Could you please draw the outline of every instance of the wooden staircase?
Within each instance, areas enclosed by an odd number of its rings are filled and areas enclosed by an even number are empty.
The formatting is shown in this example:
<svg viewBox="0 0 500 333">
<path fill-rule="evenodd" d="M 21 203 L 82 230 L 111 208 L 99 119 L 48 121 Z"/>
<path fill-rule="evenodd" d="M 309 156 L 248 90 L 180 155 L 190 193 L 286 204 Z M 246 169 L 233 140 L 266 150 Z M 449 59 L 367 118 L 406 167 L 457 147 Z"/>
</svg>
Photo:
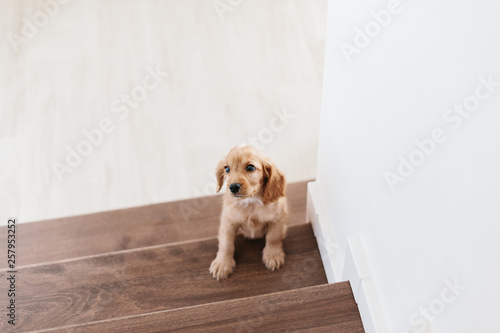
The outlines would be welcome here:
<svg viewBox="0 0 500 333">
<path fill-rule="evenodd" d="M 221 196 L 215 196 L 18 225 L 17 243 L 16 304 L 16 326 L 8 325 L 5 313 L 0 322 L 0 332 L 52 331 L 63 332 L 302 332 L 364 332 L 357 307 L 348 281 L 328 285 L 311 226 L 305 223 L 306 182 L 289 184 L 288 195 L 291 211 L 289 232 L 283 246 L 287 256 L 285 265 L 279 271 L 269 272 L 260 259 L 265 240 L 237 239 L 235 257 L 237 264 L 235 272 L 227 280 L 215 281 L 207 270 L 217 251 L 217 231 L 221 206 Z M 0 307 L 5 309 L 9 301 L 7 297 L 7 261 L 2 259 L 0 269 Z M 6 244 L 6 227 L 0 229 L 0 244 Z"/>
</svg>

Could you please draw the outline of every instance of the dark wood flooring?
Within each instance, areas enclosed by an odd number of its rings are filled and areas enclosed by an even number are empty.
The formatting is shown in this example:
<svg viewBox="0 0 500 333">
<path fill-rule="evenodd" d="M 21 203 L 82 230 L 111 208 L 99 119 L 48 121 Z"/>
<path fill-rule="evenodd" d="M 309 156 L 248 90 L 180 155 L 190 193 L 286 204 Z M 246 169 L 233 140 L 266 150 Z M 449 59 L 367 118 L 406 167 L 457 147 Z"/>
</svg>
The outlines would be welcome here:
<svg viewBox="0 0 500 333">
<path fill-rule="evenodd" d="M 217 282 L 209 274 L 208 268 L 217 251 L 217 238 L 143 248 L 59 262 L 20 267 L 17 274 L 17 284 L 18 294 L 16 298 L 17 314 L 19 321 L 14 331 L 37 330 L 123 317 L 265 294 L 327 283 L 326 277 L 313 233 L 309 223 L 290 227 L 284 246 L 287 257 L 284 267 L 278 271 L 272 272 L 267 270 L 261 260 L 261 253 L 264 246 L 264 240 L 237 239 L 235 258 L 237 265 L 235 272 L 229 279 Z M 3 319 L 0 323 L 0 332 L 7 332 L 12 329 Z M 0 304 L 8 304 L 7 293 L 0 293 Z M 0 281 L 6 281 L 6 269 L 0 271 Z"/>
<path fill-rule="evenodd" d="M 131 332 L 151 333 L 156 332 L 197 332 L 201 333 L 214 332 L 339 332 L 357 333 L 364 332 L 360 319 L 357 307 L 348 281 L 334 284 L 315 286 L 270 294 L 172 310 L 163 311 L 144 315 L 122 318 L 60 329 L 55 332 L 79 333 L 94 332 L 118 333 Z"/>
<path fill-rule="evenodd" d="M 211 278 L 208 269 L 217 252 L 217 232 L 221 207 L 221 195 L 207 197 L 17 225 L 16 326 L 8 325 L 6 318 L 0 321 L 0 332 L 27 332 L 53 330 L 61 332 L 313 332 L 363 333 L 359 313 L 348 282 L 328 285 L 314 235 L 309 224 L 304 224 L 307 190 L 307 182 L 288 184 L 288 198 L 290 207 L 289 232 L 283 246 L 287 255 L 285 266 L 278 271 L 270 273 L 260 259 L 265 240 L 237 239 L 235 258 L 238 266 L 230 278 L 219 282 Z M 6 260 L 0 262 L 0 285 L 7 286 Z M 8 305 L 9 300 L 6 292 L 0 292 L 0 304 Z M 6 227 L 0 229 L 0 244 L 6 244 Z M 6 246 L 0 252 L 6 255 Z"/>
<path fill-rule="evenodd" d="M 215 236 L 217 232 L 222 203 L 220 195 L 151 205 L 92 214 L 42 221 L 34 223 L 17 224 L 17 239 L 18 243 L 17 266 L 20 266 L 118 251 Z M 307 182 L 289 183 L 287 193 L 290 209 L 289 225 L 304 223 L 305 219 L 306 192 Z M 6 244 L 6 227 L 0 227 L 0 244 Z M 0 263 L 0 268 L 7 268 L 7 262 L 3 259 Z M 0 254 L 6 254 L 6 250 L 2 247 Z"/>
</svg>

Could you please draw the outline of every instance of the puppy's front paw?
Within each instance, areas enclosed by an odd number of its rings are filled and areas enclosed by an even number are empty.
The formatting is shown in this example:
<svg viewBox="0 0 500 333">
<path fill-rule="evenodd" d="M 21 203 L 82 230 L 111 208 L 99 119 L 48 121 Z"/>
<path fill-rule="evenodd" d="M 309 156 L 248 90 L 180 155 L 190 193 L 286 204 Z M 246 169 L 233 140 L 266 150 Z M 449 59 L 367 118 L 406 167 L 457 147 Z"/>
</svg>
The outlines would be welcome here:
<svg viewBox="0 0 500 333">
<path fill-rule="evenodd" d="M 221 259 L 216 258 L 211 264 L 211 265 L 209 270 L 213 278 L 217 279 L 218 281 L 226 278 L 232 273 L 234 269 L 236 264 L 234 259 L 233 258 L 229 258 Z"/>
<path fill-rule="evenodd" d="M 269 270 L 273 271 L 278 269 L 284 264 L 285 260 L 285 254 L 282 248 L 280 247 L 272 247 L 266 246 L 263 251 L 263 256 L 262 258 L 264 263 Z"/>
</svg>

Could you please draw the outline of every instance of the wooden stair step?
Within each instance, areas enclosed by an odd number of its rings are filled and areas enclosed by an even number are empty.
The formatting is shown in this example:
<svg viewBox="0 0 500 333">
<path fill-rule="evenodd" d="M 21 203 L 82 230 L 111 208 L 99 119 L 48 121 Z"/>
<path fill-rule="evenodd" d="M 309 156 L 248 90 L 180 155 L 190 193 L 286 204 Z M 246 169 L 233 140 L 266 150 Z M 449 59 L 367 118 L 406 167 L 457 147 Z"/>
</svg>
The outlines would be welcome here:
<svg viewBox="0 0 500 333">
<path fill-rule="evenodd" d="M 209 274 L 208 269 L 216 254 L 218 243 L 216 237 L 206 239 L 124 251 L 46 264 L 31 265 L 18 268 L 16 287 L 16 312 L 19 319 L 14 331 L 38 330 L 135 315 L 276 292 L 327 283 L 322 263 L 310 224 L 291 226 L 283 245 L 287 256 L 285 266 L 273 273 L 267 270 L 261 260 L 261 253 L 264 246 L 264 240 L 237 239 L 235 257 L 237 264 L 235 272 L 226 280 L 216 281 Z M 3 319 L 0 323 L 0 331 L 5 332 L 12 328 Z M 8 304 L 7 293 L 0 293 L 0 304 Z M 0 280 L 6 281 L 7 270 L 0 271 Z"/>
<path fill-rule="evenodd" d="M 57 329 L 50 332 L 65 332 L 69 333 L 90 332 L 105 332 L 109 333 L 136 332 L 147 333 L 162 332 L 297 332 L 360 333 L 364 331 L 356 303 L 353 296 L 349 282 L 339 283 L 315 286 L 252 297 L 207 304 L 135 316 L 116 319 Z"/>
<path fill-rule="evenodd" d="M 17 226 L 17 238 L 18 242 L 17 253 L 18 262 L 16 266 L 21 266 L 100 254 L 105 253 L 216 236 L 222 204 L 221 194 L 201 198 L 184 200 L 85 215 L 21 224 Z M 289 184 L 287 193 L 290 209 L 289 225 L 304 224 L 307 189 L 307 181 Z M 0 227 L 0 244 L 6 244 L 7 231 L 5 227 Z M 7 261 L 3 259 L 0 263 L 0 268 L 7 268 Z"/>
</svg>

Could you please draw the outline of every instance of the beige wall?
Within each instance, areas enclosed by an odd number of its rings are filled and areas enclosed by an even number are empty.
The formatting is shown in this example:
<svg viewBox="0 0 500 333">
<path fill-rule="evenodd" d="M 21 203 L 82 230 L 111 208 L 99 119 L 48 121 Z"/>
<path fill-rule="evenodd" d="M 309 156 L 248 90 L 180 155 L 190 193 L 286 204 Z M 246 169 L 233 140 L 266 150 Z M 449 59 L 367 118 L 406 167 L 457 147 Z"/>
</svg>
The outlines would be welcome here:
<svg viewBox="0 0 500 333">
<path fill-rule="evenodd" d="M 62 4 L 52 1 L 16 1 L 0 0 L 0 35 L 3 39 L 0 55 L 0 157 L 0 212 L 30 221 L 172 200 L 212 193 L 212 173 L 217 162 L 229 148 L 255 137 L 265 153 L 274 158 L 292 181 L 315 178 L 326 12 L 326 1 L 243 1 L 222 13 L 224 0 L 215 2 L 219 7 L 219 14 L 211 1 L 87 1 L 75 0 Z M 87 145 L 84 130 L 91 132 L 101 125 L 113 131 L 102 134 L 102 139 L 94 132 L 96 144 Z M 73 158 L 73 168 L 67 164 L 67 148 L 91 152 L 79 162 Z M 58 177 L 53 167 L 58 163 L 72 169 Z M 155 81 L 148 73 L 156 68 L 167 75 Z M 127 114 L 123 95 L 134 95 Z M 282 120 L 277 116 L 285 111 L 295 118 Z M 12 43 L 13 38 L 25 38 L 22 43 Z M 45 11 L 41 7 L 45 2 L 50 4 Z M 34 31 L 28 21 L 39 26 Z"/>
</svg>

